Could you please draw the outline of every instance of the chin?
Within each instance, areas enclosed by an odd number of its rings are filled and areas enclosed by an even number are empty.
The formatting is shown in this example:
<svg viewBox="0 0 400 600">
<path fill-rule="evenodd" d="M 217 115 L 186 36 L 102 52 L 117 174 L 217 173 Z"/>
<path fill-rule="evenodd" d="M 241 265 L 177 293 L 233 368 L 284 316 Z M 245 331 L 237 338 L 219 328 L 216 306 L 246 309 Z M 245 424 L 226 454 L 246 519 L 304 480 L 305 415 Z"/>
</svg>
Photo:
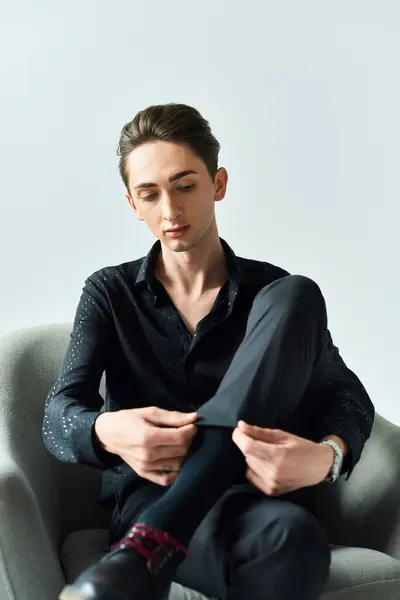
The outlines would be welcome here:
<svg viewBox="0 0 400 600">
<path fill-rule="evenodd" d="M 165 237 L 160 240 L 163 244 L 173 251 L 178 252 L 188 251 L 195 247 L 199 241 L 198 239 L 193 239 L 193 236 L 188 236 L 184 238 L 179 238 L 173 239 Z"/>
</svg>

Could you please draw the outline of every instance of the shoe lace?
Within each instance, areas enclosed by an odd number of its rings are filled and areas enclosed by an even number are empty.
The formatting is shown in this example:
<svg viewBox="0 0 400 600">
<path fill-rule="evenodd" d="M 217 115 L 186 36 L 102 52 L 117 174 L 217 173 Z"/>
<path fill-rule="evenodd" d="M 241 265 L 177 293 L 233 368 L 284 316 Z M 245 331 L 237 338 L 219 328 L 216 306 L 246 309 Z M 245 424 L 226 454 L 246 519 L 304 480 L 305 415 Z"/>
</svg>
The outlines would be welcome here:
<svg viewBox="0 0 400 600">
<path fill-rule="evenodd" d="M 174 552 L 181 552 L 185 554 L 189 554 L 188 550 L 183 546 L 171 535 L 163 530 L 155 529 L 143 523 L 138 523 L 133 526 L 128 535 L 112 546 L 112 548 L 134 548 L 144 556 L 153 566 L 157 565 L 160 569 L 166 561 L 171 557 Z"/>
</svg>

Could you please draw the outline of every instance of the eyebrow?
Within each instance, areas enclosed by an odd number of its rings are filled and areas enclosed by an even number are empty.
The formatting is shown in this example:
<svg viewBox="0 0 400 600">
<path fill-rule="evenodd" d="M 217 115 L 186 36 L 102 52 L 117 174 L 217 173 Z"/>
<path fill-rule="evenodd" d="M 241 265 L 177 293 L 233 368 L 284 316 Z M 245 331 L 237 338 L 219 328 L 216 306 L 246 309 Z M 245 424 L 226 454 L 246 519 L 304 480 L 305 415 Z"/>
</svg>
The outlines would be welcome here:
<svg viewBox="0 0 400 600">
<path fill-rule="evenodd" d="M 180 172 L 179 172 L 169 177 L 169 182 L 172 182 L 177 180 L 187 175 L 192 174 L 199 174 L 195 171 L 193 170 L 185 170 Z M 134 189 L 144 188 L 157 187 L 157 183 L 149 183 L 143 182 L 145 183 L 140 183 L 134 186 Z"/>
</svg>

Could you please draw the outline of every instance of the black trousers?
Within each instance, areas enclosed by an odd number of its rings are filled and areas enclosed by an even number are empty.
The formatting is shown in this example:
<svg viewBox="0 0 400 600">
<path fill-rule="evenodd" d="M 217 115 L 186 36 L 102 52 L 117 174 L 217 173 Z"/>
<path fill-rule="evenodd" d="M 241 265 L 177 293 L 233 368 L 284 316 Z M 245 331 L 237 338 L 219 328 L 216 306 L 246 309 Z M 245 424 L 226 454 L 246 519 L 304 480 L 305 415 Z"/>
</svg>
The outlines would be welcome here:
<svg viewBox="0 0 400 600">
<path fill-rule="evenodd" d="M 328 576 L 331 556 L 326 534 L 315 517 L 315 487 L 308 487 L 273 498 L 267 496 L 248 482 L 235 480 L 199 525 L 189 545 L 189 554 L 178 569 L 174 580 L 208 595 L 225 600 L 242 600 L 246 595 L 253 600 L 318 600 Z M 297 433 L 308 424 L 306 418 L 316 411 L 315 400 L 324 383 L 324 334 L 327 324 L 325 301 L 317 284 L 307 277 L 292 275 L 276 281 L 260 290 L 249 314 L 245 335 L 215 395 L 198 410 L 198 426 L 221 426 L 233 429 L 239 419 L 264 427 L 276 427 Z M 128 497 L 111 524 L 111 543 L 121 538 L 135 522 L 143 510 L 153 503 L 165 492 L 165 488 L 147 481 L 143 486 Z"/>
</svg>

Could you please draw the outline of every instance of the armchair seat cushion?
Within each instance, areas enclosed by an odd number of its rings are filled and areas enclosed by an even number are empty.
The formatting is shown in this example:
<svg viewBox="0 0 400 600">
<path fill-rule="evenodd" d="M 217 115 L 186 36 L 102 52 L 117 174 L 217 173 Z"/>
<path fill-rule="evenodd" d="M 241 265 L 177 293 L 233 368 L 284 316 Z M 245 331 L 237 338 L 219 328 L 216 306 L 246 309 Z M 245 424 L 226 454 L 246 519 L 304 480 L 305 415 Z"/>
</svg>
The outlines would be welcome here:
<svg viewBox="0 0 400 600">
<path fill-rule="evenodd" d="M 387 581 L 394 581 L 397 587 L 397 594 L 400 599 L 400 562 L 388 555 L 369 548 L 358 548 L 347 546 L 336 546 L 331 543 L 332 553 L 332 561 L 328 580 L 325 588 L 325 592 L 334 592 L 326 598 L 338 598 L 342 599 L 353 598 L 352 590 L 358 586 L 368 586 L 368 584 L 376 584 Z M 324 592 L 323 596 L 324 600 L 326 595 Z M 374 598 L 380 597 L 375 595 Z M 343 595 L 345 591 L 347 595 Z"/>
<path fill-rule="evenodd" d="M 321 600 L 366 600 L 379 598 L 392 599 L 391 592 L 394 600 L 400 599 L 400 562 L 384 553 L 370 549 L 354 547 L 331 545 L 332 551 L 332 559 L 329 579 L 327 583 Z M 91 564 L 99 560 L 108 550 L 108 531 L 104 529 L 85 529 L 70 534 L 62 545 L 60 558 L 67 582 L 71 582 L 86 568 Z M 170 600 L 207 600 L 199 593 L 174 583 L 171 590 Z"/>
</svg>

